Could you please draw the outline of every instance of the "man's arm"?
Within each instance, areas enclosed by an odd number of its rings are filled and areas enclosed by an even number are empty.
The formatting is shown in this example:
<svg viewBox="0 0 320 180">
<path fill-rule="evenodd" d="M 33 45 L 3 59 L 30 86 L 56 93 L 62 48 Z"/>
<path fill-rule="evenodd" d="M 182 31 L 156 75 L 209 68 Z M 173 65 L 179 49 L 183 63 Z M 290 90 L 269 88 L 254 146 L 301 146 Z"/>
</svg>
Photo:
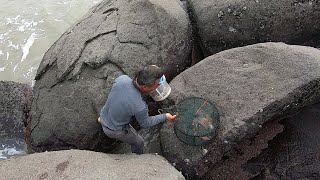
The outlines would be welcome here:
<svg viewBox="0 0 320 180">
<path fill-rule="evenodd" d="M 153 126 L 165 121 L 167 118 L 166 119 L 166 114 L 161 114 L 154 116 L 149 116 L 148 109 L 146 108 L 142 110 L 135 114 L 135 117 L 139 124 L 144 128 L 152 127 Z"/>
</svg>

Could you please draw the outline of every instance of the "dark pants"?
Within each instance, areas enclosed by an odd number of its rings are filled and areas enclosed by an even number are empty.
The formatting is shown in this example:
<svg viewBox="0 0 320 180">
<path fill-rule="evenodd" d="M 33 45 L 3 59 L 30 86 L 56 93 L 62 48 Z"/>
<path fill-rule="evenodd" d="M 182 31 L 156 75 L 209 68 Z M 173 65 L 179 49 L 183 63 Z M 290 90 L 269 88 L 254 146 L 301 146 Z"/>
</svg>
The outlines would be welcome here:
<svg viewBox="0 0 320 180">
<path fill-rule="evenodd" d="M 111 138 L 116 139 L 129 144 L 131 145 L 131 149 L 132 153 L 141 154 L 143 154 L 144 141 L 143 139 L 130 124 L 129 127 L 127 129 L 118 131 L 114 131 L 109 129 L 105 127 L 103 127 L 103 130 L 106 135 Z"/>
</svg>

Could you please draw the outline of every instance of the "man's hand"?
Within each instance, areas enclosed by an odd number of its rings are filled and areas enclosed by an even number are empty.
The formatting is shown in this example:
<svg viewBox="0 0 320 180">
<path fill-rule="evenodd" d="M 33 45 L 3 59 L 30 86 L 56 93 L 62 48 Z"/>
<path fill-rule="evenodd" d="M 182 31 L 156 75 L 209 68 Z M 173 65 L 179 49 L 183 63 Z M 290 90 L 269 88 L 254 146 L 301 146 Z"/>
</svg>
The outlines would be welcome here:
<svg viewBox="0 0 320 180">
<path fill-rule="evenodd" d="M 173 122 L 175 120 L 177 115 L 173 115 L 169 113 L 166 113 L 166 118 L 169 122 Z"/>
</svg>

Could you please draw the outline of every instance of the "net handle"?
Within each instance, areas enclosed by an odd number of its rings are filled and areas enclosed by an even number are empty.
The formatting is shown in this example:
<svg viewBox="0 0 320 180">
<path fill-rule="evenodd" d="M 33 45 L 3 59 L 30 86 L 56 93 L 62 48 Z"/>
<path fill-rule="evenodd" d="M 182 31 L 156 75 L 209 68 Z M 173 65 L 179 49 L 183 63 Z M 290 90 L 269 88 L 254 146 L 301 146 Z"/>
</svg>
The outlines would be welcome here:
<svg viewBox="0 0 320 180">
<path fill-rule="evenodd" d="M 165 107 L 158 109 L 158 113 L 161 114 L 165 111 L 168 111 L 172 110 L 172 112 L 175 107 L 176 109 L 176 107 L 174 104 L 173 106 Z"/>
<path fill-rule="evenodd" d="M 198 109 L 195 113 L 194 116 L 196 116 L 203 107 L 208 101 L 208 97 L 204 102 Z"/>
</svg>

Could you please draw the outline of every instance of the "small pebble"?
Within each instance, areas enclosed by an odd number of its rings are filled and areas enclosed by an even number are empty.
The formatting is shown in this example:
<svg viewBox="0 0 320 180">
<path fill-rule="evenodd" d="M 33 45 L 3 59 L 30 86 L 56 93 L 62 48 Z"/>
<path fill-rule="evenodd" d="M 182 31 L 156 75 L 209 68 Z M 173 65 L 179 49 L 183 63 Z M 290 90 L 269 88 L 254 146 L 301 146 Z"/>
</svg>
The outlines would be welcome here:
<svg viewBox="0 0 320 180">
<path fill-rule="evenodd" d="M 208 150 L 207 149 L 203 149 L 203 155 L 207 154 Z"/>
</svg>

